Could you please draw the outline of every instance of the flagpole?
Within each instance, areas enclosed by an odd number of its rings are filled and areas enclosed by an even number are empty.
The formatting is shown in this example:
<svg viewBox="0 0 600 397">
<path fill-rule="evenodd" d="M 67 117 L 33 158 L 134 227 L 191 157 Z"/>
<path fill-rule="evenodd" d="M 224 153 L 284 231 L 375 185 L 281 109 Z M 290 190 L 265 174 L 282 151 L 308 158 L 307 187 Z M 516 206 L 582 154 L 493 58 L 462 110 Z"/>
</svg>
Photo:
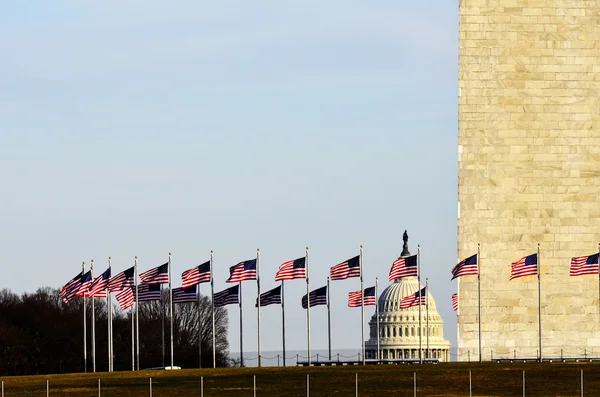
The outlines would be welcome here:
<svg viewBox="0 0 600 397">
<path fill-rule="evenodd" d="M 135 276 L 134 275 L 135 281 L 135 318 L 136 322 L 135 326 L 136 332 L 136 356 L 137 370 L 139 371 L 140 367 L 139 354 L 139 311 L 138 288 L 138 269 L 137 271 L 138 258 L 139 257 L 135 256 L 134 270 Z"/>
<path fill-rule="evenodd" d="M 286 364 L 286 357 L 285 336 L 285 316 L 284 295 L 284 280 L 281 280 L 281 299 L 282 321 L 282 334 L 283 356 L 283 365 L 285 368 Z"/>
<path fill-rule="evenodd" d="M 113 373 L 112 358 L 112 311 L 111 292 L 107 285 L 107 304 L 108 308 L 107 312 L 108 316 L 108 322 L 107 326 L 108 330 L 108 371 Z M 111 257 L 109 257 L 108 263 L 109 271 L 111 268 Z M 112 277 L 112 271 L 111 274 Z M 110 276 L 109 279 L 110 282 Z"/>
<path fill-rule="evenodd" d="M 543 358 L 542 349 L 542 333 L 541 310 L 541 280 L 540 257 L 540 244 L 538 243 L 537 261 L 538 287 L 538 316 L 539 338 L 539 360 L 541 364 Z"/>
<path fill-rule="evenodd" d="M 260 298 L 260 250 L 261 249 L 257 248 L 257 294 L 258 296 L 257 301 L 258 305 L 257 310 L 257 338 L 258 360 L 258 367 L 261 367 L 261 340 L 260 333 L 261 329 L 260 322 L 260 305 L 261 307 Z"/>
<path fill-rule="evenodd" d="M 360 280 L 361 302 L 361 344 L 362 360 L 362 364 L 365 365 L 365 355 L 364 332 L 364 293 L 363 270 L 362 264 L 363 260 L 363 246 L 360 244 L 359 264 L 360 272 Z"/>
<path fill-rule="evenodd" d="M 201 306 L 200 297 L 201 299 L 200 290 L 200 283 L 198 283 L 197 286 L 197 299 L 198 321 L 198 333 L 199 355 L 199 368 L 202 368 L 202 345 L 201 347 L 202 342 L 202 338 L 201 315 Z"/>
<path fill-rule="evenodd" d="M 422 358 L 423 360 L 422 353 L 422 319 L 421 317 L 422 313 L 421 306 L 421 302 L 422 296 L 419 296 L 419 361 L 422 365 Z M 421 290 L 421 271 L 420 267 L 421 263 L 420 252 L 420 245 L 418 245 L 418 288 L 420 292 Z M 425 292 L 427 293 L 427 289 Z"/>
<path fill-rule="evenodd" d="M 309 279 L 309 250 L 306 246 L 306 277 L 307 299 L 307 331 L 308 353 L 308 365 L 311 366 L 311 356 L 310 323 L 310 302 Z"/>
<path fill-rule="evenodd" d="M 477 260 L 478 272 L 477 270 L 478 293 L 478 317 L 479 319 L 478 324 L 478 328 L 479 336 L 478 334 L 479 344 L 479 362 L 482 363 L 482 330 L 481 326 L 482 322 L 481 317 L 481 292 L 480 275 L 481 271 L 480 266 L 480 262 L 481 258 L 480 253 L 480 245 L 478 242 Z"/>
<path fill-rule="evenodd" d="M 132 329 L 131 327 L 132 332 L 131 345 L 132 371 L 135 371 L 135 338 L 134 313 L 134 309 L 132 305 L 131 310 L 131 321 Z"/>
<path fill-rule="evenodd" d="M 429 343 L 429 338 L 430 334 L 429 329 L 429 309 L 428 288 L 428 278 L 426 278 L 426 285 L 425 289 L 426 301 L 426 358 L 428 359 L 430 358 Z"/>
<path fill-rule="evenodd" d="M 96 365 L 95 342 L 95 300 L 93 296 L 91 296 L 92 308 L 92 320 L 91 318 L 92 324 L 92 353 L 93 371 L 95 374 L 96 370 Z M 90 265 L 91 277 L 92 283 L 94 279 L 94 260 L 92 259 Z"/>
<path fill-rule="evenodd" d="M 243 356 L 243 329 L 242 302 L 242 284 L 243 283 L 239 282 L 239 303 L 240 325 L 240 367 L 244 367 Z"/>
<path fill-rule="evenodd" d="M 327 303 L 328 323 L 328 347 L 329 359 L 331 362 L 331 328 L 330 307 L 330 301 L 329 286 L 330 278 L 328 275 L 327 280 Z"/>
<path fill-rule="evenodd" d="M 599 290 L 599 298 L 598 302 L 599 306 L 599 321 L 600 319 L 600 243 L 598 243 L 598 254 L 599 252 L 598 261 L 598 272 Z"/>
<path fill-rule="evenodd" d="M 161 322 L 161 342 L 162 362 L 162 366 L 164 369 L 165 365 L 165 306 L 163 296 L 163 284 L 160 284 L 160 298 Z"/>
<path fill-rule="evenodd" d="M 598 320 L 600 320 L 600 243 L 598 243 Z"/>
<path fill-rule="evenodd" d="M 174 339 L 173 330 L 173 315 L 174 317 L 173 308 L 172 288 L 171 265 L 171 258 L 172 254 L 169 251 L 168 273 L 169 283 L 170 309 L 170 340 L 171 362 L 171 370 L 174 366 L 174 348 L 173 344 Z"/>
<path fill-rule="evenodd" d="M 84 351 L 84 372 L 87 372 L 87 339 L 86 318 L 86 295 L 84 292 L 83 297 L 83 326 L 84 336 L 83 341 L 84 341 L 83 345 Z M 85 262 L 82 262 L 82 278 L 85 273 Z"/>
<path fill-rule="evenodd" d="M 212 338 L 213 360 L 213 368 L 216 368 L 216 348 L 215 341 L 216 343 L 215 328 L 215 323 L 214 290 L 214 278 L 213 255 L 213 250 L 211 250 L 210 257 L 210 269 L 211 299 L 211 305 L 212 327 Z"/>
<path fill-rule="evenodd" d="M 380 352 L 379 354 L 380 346 L 380 341 L 379 320 L 379 314 L 378 293 L 378 277 L 376 277 L 375 291 L 376 305 L 376 323 L 377 335 L 376 333 L 377 339 L 377 350 L 376 357 L 379 364 L 380 356 Z"/>
</svg>

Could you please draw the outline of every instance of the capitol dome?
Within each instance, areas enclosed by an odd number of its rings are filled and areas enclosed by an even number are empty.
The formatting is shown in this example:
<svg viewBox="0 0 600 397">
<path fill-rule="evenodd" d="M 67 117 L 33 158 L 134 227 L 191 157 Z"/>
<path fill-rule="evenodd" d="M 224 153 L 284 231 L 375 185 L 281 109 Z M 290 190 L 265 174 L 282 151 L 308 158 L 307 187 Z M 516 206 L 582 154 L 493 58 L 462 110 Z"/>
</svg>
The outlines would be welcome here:
<svg viewBox="0 0 600 397">
<path fill-rule="evenodd" d="M 380 359 L 419 359 L 419 305 L 401 310 L 400 305 L 402 298 L 412 295 L 423 288 L 415 277 L 406 277 L 396 280 L 381 293 L 378 299 L 379 313 L 379 341 Z M 423 358 L 430 358 L 449 361 L 450 342 L 443 338 L 443 321 L 437 310 L 435 301 L 431 293 L 427 291 L 428 309 L 426 305 L 421 306 L 421 328 L 422 332 L 421 345 Z M 365 342 L 365 350 L 366 358 L 377 359 L 377 313 L 369 320 L 370 332 L 370 339 Z"/>
</svg>

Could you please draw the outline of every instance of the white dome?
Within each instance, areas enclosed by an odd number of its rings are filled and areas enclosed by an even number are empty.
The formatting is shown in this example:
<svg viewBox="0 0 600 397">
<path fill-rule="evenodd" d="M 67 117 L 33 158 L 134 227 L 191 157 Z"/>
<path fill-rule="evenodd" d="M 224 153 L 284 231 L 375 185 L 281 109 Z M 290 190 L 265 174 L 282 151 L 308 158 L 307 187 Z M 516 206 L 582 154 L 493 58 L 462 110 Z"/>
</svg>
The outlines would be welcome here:
<svg viewBox="0 0 600 397">
<path fill-rule="evenodd" d="M 400 303 L 403 298 L 414 294 L 425 286 L 420 286 L 416 277 L 407 277 L 396 280 L 382 292 L 378 300 L 380 313 L 389 312 L 395 312 L 407 310 L 408 311 L 418 311 L 420 307 L 416 306 L 406 309 L 400 309 Z M 437 311 L 435 301 L 430 291 L 427 291 L 427 297 L 430 311 Z"/>
<path fill-rule="evenodd" d="M 374 314 L 369 322 L 370 332 L 370 338 L 365 343 L 367 358 L 376 358 L 378 344 L 380 352 L 380 357 L 384 359 L 414 359 L 419 357 L 419 349 L 421 349 L 423 357 L 435 358 L 445 361 L 449 360 L 450 342 L 443 337 L 443 321 L 437 310 L 436 304 L 431 292 L 427 290 L 428 307 L 424 305 L 401 309 L 399 304 L 403 298 L 414 294 L 423 288 L 415 277 L 407 277 L 396 280 L 383 291 L 378 298 L 379 315 Z"/>
</svg>

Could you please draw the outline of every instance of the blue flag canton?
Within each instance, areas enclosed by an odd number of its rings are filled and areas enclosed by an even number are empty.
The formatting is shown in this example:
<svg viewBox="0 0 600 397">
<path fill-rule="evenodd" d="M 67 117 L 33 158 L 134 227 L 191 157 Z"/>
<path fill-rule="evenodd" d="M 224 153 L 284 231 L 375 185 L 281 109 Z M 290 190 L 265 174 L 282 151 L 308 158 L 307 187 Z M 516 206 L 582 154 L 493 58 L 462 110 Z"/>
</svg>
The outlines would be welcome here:
<svg viewBox="0 0 600 397">
<path fill-rule="evenodd" d="M 245 271 L 252 270 L 256 270 L 256 259 L 251 259 L 253 260 L 246 261 L 240 264 L 243 265 L 243 270 Z"/>
<path fill-rule="evenodd" d="M 157 267 L 157 274 L 163 274 L 168 273 L 168 262 L 164 264 Z"/>
<path fill-rule="evenodd" d="M 209 273 L 211 269 L 210 268 L 210 261 L 208 261 L 198 266 L 198 269 L 199 273 Z"/>
<path fill-rule="evenodd" d="M 91 270 L 87 272 L 81 277 L 81 281 L 83 285 L 84 284 L 88 282 L 91 282 L 92 278 Z"/>
<path fill-rule="evenodd" d="M 415 297 L 422 297 L 426 296 L 426 288 L 428 287 L 426 287 L 422 288 L 419 292 L 418 290 L 415 294 Z"/>
<path fill-rule="evenodd" d="M 197 285 L 192 285 L 194 286 L 186 287 L 187 288 L 180 287 L 182 292 L 185 294 L 197 294 Z"/>
<path fill-rule="evenodd" d="M 596 253 L 596 254 L 588 256 L 587 261 L 586 259 L 586 264 L 598 264 L 599 262 L 600 253 Z"/>
<path fill-rule="evenodd" d="M 360 267 L 360 259 L 359 255 L 348 260 L 347 263 L 348 268 L 351 268 Z"/>
<path fill-rule="evenodd" d="M 411 256 L 404 258 L 405 263 L 404 264 L 405 267 L 417 267 L 418 264 L 417 255 L 412 255 L 414 256 Z"/>
<path fill-rule="evenodd" d="M 161 290 L 161 284 L 140 284 L 138 287 L 138 291 L 143 292 L 145 291 L 150 292 L 160 292 Z"/>
<path fill-rule="evenodd" d="M 102 280 L 106 280 L 110 278 L 111 276 L 111 269 L 110 266 L 107 270 L 102 273 L 101 278 Z"/>
<path fill-rule="evenodd" d="M 524 261 L 524 265 L 537 265 L 537 254 L 534 254 L 527 256 Z"/>
<path fill-rule="evenodd" d="M 325 287 L 321 287 L 311 292 L 311 297 L 320 297 L 327 296 L 327 286 L 323 286 Z"/>
<path fill-rule="evenodd" d="M 293 269 L 303 269 L 307 266 L 305 266 L 306 262 L 306 258 L 304 257 L 300 258 L 293 261 Z"/>
<path fill-rule="evenodd" d="M 134 271 L 135 271 L 134 267 L 130 267 L 132 268 L 127 269 L 121 273 L 125 274 L 124 275 L 126 279 L 133 278 L 134 276 Z"/>
<path fill-rule="evenodd" d="M 477 265 L 477 254 L 475 254 L 465 259 L 464 264 L 465 266 L 470 265 Z"/>
<path fill-rule="evenodd" d="M 369 287 L 364 290 L 364 297 L 375 296 L 375 287 Z"/>
</svg>

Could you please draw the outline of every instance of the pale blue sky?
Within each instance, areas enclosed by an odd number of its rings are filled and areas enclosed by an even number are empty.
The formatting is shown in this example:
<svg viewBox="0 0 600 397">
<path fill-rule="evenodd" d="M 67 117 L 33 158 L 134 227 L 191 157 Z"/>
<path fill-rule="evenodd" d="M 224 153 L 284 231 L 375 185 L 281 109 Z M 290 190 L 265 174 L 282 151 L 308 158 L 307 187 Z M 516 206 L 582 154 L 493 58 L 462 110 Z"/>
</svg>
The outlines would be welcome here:
<svg viewBox="0 0 600 397">
<path fill-rule="evenodd" d="M 181 271 L 209 259 L 209 250 L 215 249 L 216 291 L 224 289 L 229 266 L 262 252 L 261 272 L 263 291 L 275 287 L 274 275 L 280 263 L 303 255 L 306 244 L 311 247 L 311 288 L 324 286 L 329 267 L 357 254 L 359 245 L 364 244 L 365 288 L 379 276 L 382 291 L 392 262 L 401 252 L 403 229 L 408 229 L 412 253 L 422 244 L 422 265 L 444 320 L 446 337 L 456 344 L 456 318 L 449 301 L 457 282 L 450 282 L 450 268 L 456 263 L 457 167 L 457 3 L 435 0 L 415 2 L 301 1 L 250 3 L 246 1 L 118 1 L 3 2 L 0 6 L 0 218 L 2 286 L 21 293 L 46 285 L 59 287 L 79 271 L 81 261 L 96 260 L 98 271 L 103 271 L 111 254 L 115 273 L 129 267 L 138 254 L 142 271 L 166 261 L 168 252 L 173 251 L 173 272 L 179 286 Z M 360 310 L 347 308 L 347 292 L 360 289 L 358 279 L 332 282 L 333 349 L 360 347 Z M 305 313 L 299 305 L 306 284 L 299 280 L 286 284 L 287 348 L 306 349 Z M 244 348 L 256 351 L 255 283 L 244 283 Z M 271 305 L 262 310 L 263 350 L 280 350 L 280 309 Z M 327 349 L 325 307 L 312 310 L 312 349 Z M 239 350 L 238 307 L 229 307 L 231 352 Z M 368 319 L 375 309 L 366 309 Z"/>
</svg>

